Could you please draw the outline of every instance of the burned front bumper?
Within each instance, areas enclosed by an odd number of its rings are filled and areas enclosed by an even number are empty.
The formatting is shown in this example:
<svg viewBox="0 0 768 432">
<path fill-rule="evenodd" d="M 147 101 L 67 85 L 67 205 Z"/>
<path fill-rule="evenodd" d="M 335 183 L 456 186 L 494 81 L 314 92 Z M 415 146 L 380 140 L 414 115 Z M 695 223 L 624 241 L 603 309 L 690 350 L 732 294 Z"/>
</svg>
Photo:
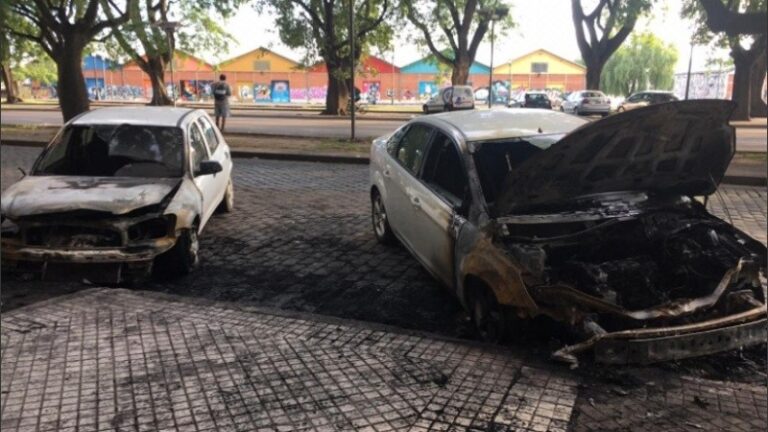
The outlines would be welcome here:
<svg viewBox="0 0 768 432">
<path fill-rule="evenodd" d="M 608 364 L 647 364 L 664 361 L 676 360 L 712 354 L 749 346 L 765 343 L 768 336 L 768 318 L 765 305 L 725 317 L 687 325 L 620 331 L 597 335 L 579 344 L 567 346 L 553 353 L 552 357 L 577 365 L 576 354 L 591 350 L 597 362 Z"/>
<path fill-rule="evenodd" d="M 171 249 L 176 243 L 175 217 L 148 214 L 135 217 L 92 219 L 85 217 L 80 219 L 56 218 L 49 216 L 15 222 L 6 221 L 3 225 L 1 249 L 3 270 L 46 274 L 53 267 L 66 266 L 74 271 L 90 266 L 98 273 L 103 269 L 115 270 L 116 275 L 138 274 L 143 275 L 148 274 L 156 257 Z M 65 276 L 67 272 L 58 272 Z"/>
</svg>

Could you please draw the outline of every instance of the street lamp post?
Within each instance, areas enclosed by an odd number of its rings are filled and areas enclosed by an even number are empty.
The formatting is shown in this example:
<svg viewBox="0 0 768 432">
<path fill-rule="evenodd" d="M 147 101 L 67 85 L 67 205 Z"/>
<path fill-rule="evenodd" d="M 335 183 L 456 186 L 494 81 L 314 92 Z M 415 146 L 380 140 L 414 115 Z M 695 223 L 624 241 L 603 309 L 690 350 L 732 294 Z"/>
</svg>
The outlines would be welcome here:
<svg viewBox="0 0 768 432">
<path fill-rule="evenodd" d="M 355 81 L 355 44 L 354 21 L 354 0 L 349 0 L 349 27 L 350 53 L 350 69 L 351 77 L 349 93 L 350 102 L 351 132 L 350 141 L 355 141 Z"/>
<path fill-rule="evenodd" d="M 172 84 L 171 86 L 172 98 L 174 107 L 176 106 L 177 100 L 175 86 L 175 72 L 174 67 L 175 51 L 173 34 L 178 27 L 180 27 L 180 23 L 176 21 L 164 21 L 153 24 L 162 29 L 167 33 L 168 45 L 170 52 L 170 64 Z"/>
<path fill-rule="evenodd" d="M 489 18 L 491 22 L 491 52 L 489 74 L 488 99 L 488 104 L 489 110 L 492 106 L 493 98 L 493 65 L 494 49 L 495 27 L 495 22 L 500 19 L 504 18 L 508 13 L 510 9 L 506 6 L 502 5 L 489 9 L 485 9 L 480 12 Z"/>
<path fill-rule="evenodd" d="M 692 40 L 691 44 L 689 57 L 689 61 L 686 80 L 685 95 L 685 100 L 689 100 L 689 93 L 691 77 L 692 61 L 693 51 L 694 45 Z"/>
</svg>

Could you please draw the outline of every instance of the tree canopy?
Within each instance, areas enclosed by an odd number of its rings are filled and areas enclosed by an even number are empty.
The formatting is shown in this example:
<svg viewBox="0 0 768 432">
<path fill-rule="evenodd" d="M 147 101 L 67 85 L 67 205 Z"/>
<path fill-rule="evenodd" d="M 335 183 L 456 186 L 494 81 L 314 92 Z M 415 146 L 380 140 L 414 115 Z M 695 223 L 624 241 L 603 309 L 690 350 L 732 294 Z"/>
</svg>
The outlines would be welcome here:
<svg viewBox="0 0 768 432">
<path fill-rule="evenodd" d="M 434 57 L 441 63 L 452 68 L 452 84 L 466 84 L 469 76 L 469 69 L 474 61 L 480 44 L 489 30 L 492 19 L 496 21 L 502 34 L 506 30 L 514 26 L 514 21 L 509 11 L 509 6 L 502 0 L 400 0 L 400 11 L 417 30 L 417 42 L 426 46 Z"/>
<path fill-rule="evenodd" d="M 335 114 L 345 111 L 351 85 L 350 65 L 357 64 L 362 54 L 370 52 L 371 47 L 387 48 L 392 38 L 392 26 L 382 25 L 391 14 L 393 8 L 390 0 L 256 0 L 255 9 L 260 12 L 268 11 L 276 15 L 277 30 L 283 43 L 292 48 L 302 48 L 305 53 L 304 63 L 308 65 L 320 58 L 324 61 L 328 71 L 329 79 L 325 114 Z M 350 8 L 354 13 L 355 26 L 354 30 L 355 52 L 350 51 L 350 31 L 348 20 Z"/>
<path fill-rule="evenodd" d="M 90 108 L 82 71 L 82 60 L 83 52 L 87 45 L 113 27 L 128 20 L 127 10 L 122 9 L 114 1 L 88 0 L 61 0 L 57 2 L 42 0 L 4 0 L 14 18 L 5 22 L 5 30 L 15 37 L 35 42 L 56 64 L 59 102 L 65 122 Z M 139 0 L 127 0 L 122 6 L 131 5 Z"/>
<path fill-rule="evenodd" d="M 600 89 L 602 71 L 605 64 L 631 33 L 639 17 L 650 10 L 653 0 L 599 0 L 594 8 L 587 13 L 584 8 L 584 0 L 571 0 L 572 6 L 572 15 L 576 33 L 577 42 L 587 69 L 587 89 Z"/>
<path fill-rule="evenodd" d="M 231 17 L 245 0 L 147 0 L 143 2 L 131 2 L 129 9 L 129 19 L 112 33 L 112 41 L 150 77 L 153 89 L 153 97 L 151 103 L 157 105 L 165 105 L 171 102 L 165 90 L 164 72 L 172 57 L 168 34 L 160 27 L 163 22 L 177 21 L 183 24 L 172 34 L 171 43 L 175 48 L 195 53 L 200 50 L 217 51 L 225 50 L 228 42 L 231 38 L 222 25 L 226 18 Z M 105 3 L 112 0 L 100 0 Z M 116 47 L 109 47 L 114 52 Z"/>
<path fill-rule="evenodd" d="M 629 43 L 621 46 L 605 65 L 601 79 L 601 89 L 610 94 L 629 96 L 634 92 L 651 89 L 662 90 L 670 90 L 674 83 L 674 68 L 678 58 L 678 51 L 672 44 L 667 44 L 652 34 L 646 33 L 632 36 Z"/>
</svg>

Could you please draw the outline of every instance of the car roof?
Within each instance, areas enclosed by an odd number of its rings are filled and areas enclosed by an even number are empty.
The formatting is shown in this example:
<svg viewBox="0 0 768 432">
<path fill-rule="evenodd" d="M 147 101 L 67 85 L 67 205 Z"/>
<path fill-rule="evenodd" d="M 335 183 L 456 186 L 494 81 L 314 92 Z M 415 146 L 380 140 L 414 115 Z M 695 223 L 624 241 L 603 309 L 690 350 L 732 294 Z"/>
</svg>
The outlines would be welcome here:
<svg viewBox="0 0 768 432">
<path fill-rule="evenodd" d="M 505 109 L 456 111 L 420 117 L 417 121 L 429 123 L 446 128 L 453 128 L 463 135 L 466 142 L 493 140 L 522 137 L 543 134 L 557 134 L 566 133 L 588 122 L 579 117 L 546 109 L 516 108 Z"/>
<path fill-rule="evenodd" d="M 665 94 L 672 95 L 673 93 L 672 91 L 656 90 L 647 90 L 638 92 L 634 93 L 636 94 Z"/>
<path fill-rule="evenodd" d="M 126 107 L 114 107 L 102 108 L 90 111 L 74 119 L 71 124 L 77 125 L 98 124 L 125 124 L 123 123 L 151 126 L 166 126 L 175 127 L 180 125 L 186 115 L 194 111 L 193 109 L 185 108 L 146 106 Z"/>
</svg>

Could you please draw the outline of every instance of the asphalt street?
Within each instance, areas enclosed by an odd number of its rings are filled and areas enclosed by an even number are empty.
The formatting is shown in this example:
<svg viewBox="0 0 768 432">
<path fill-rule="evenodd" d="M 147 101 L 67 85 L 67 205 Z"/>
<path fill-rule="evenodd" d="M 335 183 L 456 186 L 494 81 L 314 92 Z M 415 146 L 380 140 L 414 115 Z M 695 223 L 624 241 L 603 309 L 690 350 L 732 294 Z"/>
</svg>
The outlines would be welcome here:
<svg viewBox="0 0 768 432">
<path fill-rule="evenodd" d="M 261 111 L 257 116 L 253 113 L 237 112 L 227 121 L 227 131 L 233 133 L 256 133 L 272 135 L 332 138 L 344 138 L 350 135 L 350 122 L 346 119 L 321 117 L 317 114 L 297 113 L 281 113 Z M 44 125 L 62 125 L 62 119 L 59 111 L 3 110 L 1 124 Z M 356 136 L 362 138 L 372 138 L 390 133 L 407 120 L 392 120 L 377 118 L 373 113 L 359 117 L 356 121 Z M 737 151 L 756 152 L 766 152 L 768 148 L 767 128 L 738 128 L 737 133 Z"/>
</svg>

